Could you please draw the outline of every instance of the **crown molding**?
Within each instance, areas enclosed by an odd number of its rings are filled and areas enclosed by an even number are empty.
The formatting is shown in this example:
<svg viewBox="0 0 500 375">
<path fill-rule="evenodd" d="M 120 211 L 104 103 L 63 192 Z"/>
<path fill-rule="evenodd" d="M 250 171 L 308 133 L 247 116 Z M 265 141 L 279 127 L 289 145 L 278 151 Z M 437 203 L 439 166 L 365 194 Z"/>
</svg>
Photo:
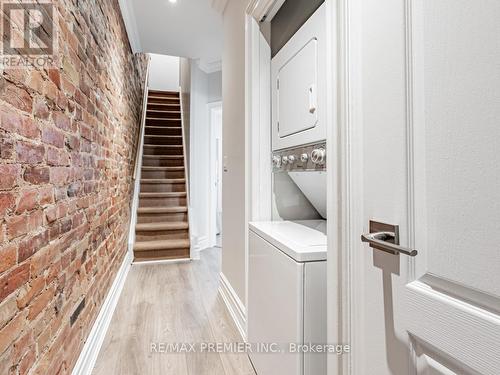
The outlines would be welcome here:
<svg viewBox="0 0 500 375">
<path fill-rule="evenodd" d="M 220 60 L 208 63 L 206 63 L 198 59 L 197 63 L 199 68 L 203 71 L 208 74 L 220 71 L 222 70 L 222 61 Z"/>
</svg>

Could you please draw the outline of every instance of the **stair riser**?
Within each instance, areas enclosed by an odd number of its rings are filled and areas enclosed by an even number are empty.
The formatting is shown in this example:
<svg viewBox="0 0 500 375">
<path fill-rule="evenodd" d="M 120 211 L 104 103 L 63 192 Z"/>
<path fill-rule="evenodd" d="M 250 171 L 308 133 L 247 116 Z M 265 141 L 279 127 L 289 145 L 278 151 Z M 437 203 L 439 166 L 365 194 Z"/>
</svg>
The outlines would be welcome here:
<svg viewBox="0 0 500 375">
<path fill-rule="evenodd" d="M 183 148 L 181 147 L 159 147 L 148 145 L 144 145 L 143 154 L 150 155 L 156 155 L 160 156 L 165 155 L 182 155 L 183 153 Z"/>
<path fill-rule="evenodd" d="M 189 239 L 189 232 L 186 230 L 176 230 L 172 231 L 148 231 L 136 232 L 136 241 L 152 241 L 160 240 L 183 239 Z"/>
<path fill-rule="evenodd" d="M 139 207 L 173 207 L 186 206 L 186 197 L 179 197 L 159 198 L 140 198 Z"/>
<path fill-rule="evenodd" d="M 174 159 L 161 159 L 147 158 L 143 158 L 143 166 L 158 167 L 174 167 L 172 166 L 179 167 L 184 166 L 184 162 L 182 158 Z"/>
<path fill-rule="evenodd" d="M 147 109 L 149 111 L 153 111 L 162 110 L 176 112 L 180 112 L 180 105 L 179 105 L 175 103 L 154 103 L 152 104 L 148 104 Z"/>
<path fill-rule="evenodd" d="M 179 171 L 175 171 L 161 170 L 157 171 L 149 170 L 142 170 L 141 173 L 141 178 L 144 179 L 181 179 L 185 177 L 185 174 L 183 170 Z"/>
<path fill-rule="evenodd" d="M 181 117 L 180 113 L 179 111 L 175 112 L 168 112 L 161 110 L 161 112 L 151 110 L 147 110 L 147 117 L 150 118 L 172 119 L 180 119 Z"/>
<path fill-rule="evenodd" d="M 177 127 L 181 129 L 181 121 L 179 116 L 175 117 L 177 118 L 159 120 L 155 119 L 158 116 L 150 116 L 155 118 L 151 119 L 151 118 L 146 119 L 146 126 L 150 126 L 171 127 Z"/>
<path fill-rule="evenodd" d="M 179 99 L 179 92 L 175 91 L 176 92 L 168 91 L 162 91 L 152 90 L 148 90 L 148 97 L 154 97 L 171 98 L 175 98 Z"/>
<path fill-rule="evenodd" d="M 165 136 L 169 135 L 174 136 L 182 136 L 182 128 L 178 127 L 170 128 L 162 126 L 160 127 L 146 127 L 145 130 L 145 134 L 146 136 L 153 135 L 160 135 Z"/>
<path fill-rule="evenodd" d="M 134 254 L 134 261 L 138 262 L 162 259 L 181 259 L 186 258 L 187 260 L 190 256 L 190 252 L 189 248 L 185 249 L 175 249 L 154 251 L 136 252 Z"/>
<path fill-rule="evenodd" d="M 144 193 L 151 192 L 185 192 L 186 188 L 184 183 L 174 183 L 176 184 L 168 183 L 154 183 L 156 184 L 148 183 L 141 183 L 140 191 Z"/>
<path fill-rule="evenodd" d="M 148 109 L 158 109 L 158 107 L 164 108 L 166 104 L 167 105 L 171 105 L 173 109 L 174 108 L 180 109 L 180 104 L 178 99 L 158 99 L 154 98 L 156 99 L 149 99 L 148 104 Z"/>
<path fill-rule="evenodd" d="M 143 223 L 147 223 L 170 222 L 187 222 L 187 213 L 170 213 L 168 214 L 138 214 L 138 218 L 137 222 L 141 224 Z"/>
<path fill-rule="evenodd" d="M 182 145 L 182 137 L 180 136 L 158 137 L 147 135 L 144 137 L 144 141 L 145 145 Z"/>
</svg>

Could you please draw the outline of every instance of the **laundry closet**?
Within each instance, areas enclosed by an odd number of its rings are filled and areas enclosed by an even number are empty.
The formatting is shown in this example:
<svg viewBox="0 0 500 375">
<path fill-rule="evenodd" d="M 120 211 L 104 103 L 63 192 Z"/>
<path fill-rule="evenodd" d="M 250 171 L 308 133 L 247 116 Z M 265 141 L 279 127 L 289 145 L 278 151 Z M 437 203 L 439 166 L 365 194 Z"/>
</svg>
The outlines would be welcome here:
<svg viewBox="0 0 500 375">
<path fill-rule="evenodd" d="M 248 339 L 249 343 L 278 344 L 281 353 L 252 353 L 250 357 L 258 375 L 326 375 L 327 367 L 326 354 L 309 353 L 310 345 L 327 344 L 327 281 L 326 270 L 327 248 L 326 222 L 327 218 L 327 173 L 331 173 L 327 161 L 326 138 L 327 134 L 326 81 L 327 66 L 326 49 L 326 10 L 323 1 L 289 0 L 276 5 L 273 12 L 260 22 L 260 27 L 270 46 L 270 139 L 269 160 L 271 166 L 271 220 L 250 222 L 249 227 L 248 283 Z"/>
</svg>

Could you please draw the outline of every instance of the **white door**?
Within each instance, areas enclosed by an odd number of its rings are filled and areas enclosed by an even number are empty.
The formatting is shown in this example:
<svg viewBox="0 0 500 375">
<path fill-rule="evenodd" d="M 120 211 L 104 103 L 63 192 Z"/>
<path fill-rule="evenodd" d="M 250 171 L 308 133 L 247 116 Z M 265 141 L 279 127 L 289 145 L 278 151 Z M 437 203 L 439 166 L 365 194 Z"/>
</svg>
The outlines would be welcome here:
<svg viewBox="0 0 500 375">
<path fill-rule="evenodd" d="M 351 218 L 351 302 L 350 306 L 351 354 L 345 359 L 352 374 L 366 375 L 443 374 L 500 374 L 500 0 L 354 0 L 349 2 L 349 71 L 351 110 L 349 132 L 351 136 L 349 149 Z M 395 255 L 372 248 L 360 241 L 360 233 L 369 233 L 369 220 L 400 225 L 400 244 L 418 251 L 417 256 Z"/>
</svg>

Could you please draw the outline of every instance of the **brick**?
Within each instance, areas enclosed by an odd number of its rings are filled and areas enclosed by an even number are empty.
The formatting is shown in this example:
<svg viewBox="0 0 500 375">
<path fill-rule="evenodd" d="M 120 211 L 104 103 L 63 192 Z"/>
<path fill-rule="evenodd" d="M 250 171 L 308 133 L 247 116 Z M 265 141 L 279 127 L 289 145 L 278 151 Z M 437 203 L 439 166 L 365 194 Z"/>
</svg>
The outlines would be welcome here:
<svg viewBox="0 0 500 375">
<path fill-rule="evenodd" d="M 28 167 L 25 172 L 24 175 L 24 180 L 32 184 L 38 185 L 48 183 L 50 180 L 50 169 L 47 167 Z"/>
<path fill-rule="evenodd" d="M 66 141 L 66 146 L 71 150 L 79 150 L 80 146 L 80 141 L 78 137 L 70 135 L 71 136 L 67 136 Z"/>
<path fill-rule="evenodd" d="M 28 113 L 32 113 L 32 98 L 28 92 L 24 89 L 17 86 L 10 82 L 6 82 L 5 84 L 1 85 L 0 93 L 3 99 L 8 103 L 12 105 L 20 110 Z"/>
<path fill-rule="evenodd" d="M 44 119 L 48 119 L 50 115 L 50 113 L 49 109 L 45 100 L 41 98 L 37 98 L 34 103 L 34 106 L 33 113 L 36 118 Z"/>
<path fill-rule="evenodd" d="M 0 249 L 0 274 L 1 274 L 6 271 L 13 267 L 15 265 L 17 261 L 17 245 L 12 244 L 8 244 Z"/>
<path fill-rule="evenodd" d="M 39 189 L 39 203 L 42 207 L 43 206 L 54 203 L 54 189 L 51 185 L 46 187 L 42 188 Z"/>
<path fill-rule="evenodd" d="M 14 164 L 6 164 L 4 165 L 0 165 L 0 176 L 3 176 L 0 180 L 0 190 L 5 190 L 10 189 L 16 186 L 19 178 L 21 169 L 20 165 Z"/>
<path fill-rule="evenodd" d="M 24 190 L 20 195 L 17 206 L 16 211 L 17 214 L 20 214 L 26 211 L 30 211 L 36 208 L 38 204 L 38 190 L 32 189 L 30 190 Z"/>
<path fill-rule="evenodd" d="M 23 375 L 28 374 L 30 369 L 33 365 L 34 364 L 36 359 L 36 355 L 34 350 L 29 350 L 19 363 L 18 369 L 19 373 L 19 375 Z"/>
<path fill-rule="evenodd" d="M 49 246 L 45 247 L 33 255 L 30 261 L 30 268 L 31 276 L 35 277 L 39 275 L 49 267 L 54 261 L 59 254 L 59 247 L 55 244 L 50 244 Z"/>
<path fill-rule="evenodd" d="M 17 304 L 15 295 L 12 295 L 12 296 L 6 299 L 1 303 L 0 304 L 0 329 L 1 329 L 17 314 L 19 310 Z"/>
<path fill-rule="evenodd" d="M 23 136 L 32 139 L 38 139 L 40 136 L 40 130 L 37 123 L 35 121 L 28 117 L 27 117 L 23 119 L 23 126 L 20 128 L 18 133 Z"/>
<path fill-rule="evenodd" d="M 45 148 L 43 145 L 39 145 L 31 143 L 19 141 L 16 145 L 17 162 L 21 163 L 30 164 L 32 165 L 41 163 L 44 159 L 45 155 Z"/>
<path fill-rule="evenodd" d="M 0 278 L 0 303 L 13 292 L 23 285 L 28 281 L 29 277 L 30 266 L 27 262 L 14 268 L 9 272 L 4 275 Z"/>
<path fill-rule="evenodd" d="M 68 166 L 70 163 L 69 155 L 67 151 L 53 148 L 49 148 L 47 152 L 47 163 L 52 166 Z"/>
<path fill-rule="evenodd" d="M 12 217 L 7 219 L 7 231 L 9 240 L 25 235 L 28 231 L 28 215 L 23 215 L 19 216 Z"/>
<path fill-rule="evenodd" d="M 64 185 L 68 182 L 69 178 L 69 168 L 61 167 L 54 167 L 50 169 L 50 182 L 55 185 L 58 186 Z"/>
<path fill-rule="evenodd" d="M 31 281 L 29 287 L 24 290 L 17 299 L 17 303 L 16 304 L 19 309 L 23 309 L 36 297 L 41 293 L 45 286 L 45 279 L 43 276 L 39 276 Z"/>
<path fill-rule="evenodd" d="M 1 193 L 0 191 L 0 220 L 9 211 L 14 207 L 15 203 L 15 199 L 14 194 L 7 192 Z"/>
<path fill-rule="evenodd" d="M 16 317 L 9 322 L 0 332 L 0 353 L 2 353 L 11 346 L 14 341 L 19 337 L 22 331 L 26 324 L 26 313 L 19 313 Z"/>
<path fill-rule="evenodd" d="M 0 158 L 4 160 L 12 159 L 14 155 L 14 144 L 12 140 L 7 138 L 3 138 L 1 139 L 0 140 Z"/>
<path fill-rule="evenodd" d="M 42 74 L 38 71 L 34 69 L 30 69 L 30 76 L 28 82 L 27 82 L 29 87 L 33 90 L 40 92 L 38 93 L 43 93 L 44 81 Z"/>
<path fill-rule="evenodd" d="M 60 73 L 58 69 L 49 69 L 48 74 L 48 75 L 50 79 L 58 88 L 59 90 L 61 87 L 61 78 Z"/>
<path fill-rule="evenodd" d="M 19 244 L 18 255 L 18 262 L 20 263 L 29 258 L 38 251 L 47 245 L 49 241 L 49 235 L 48 231 L 44 231 L 44 232 L 36 235 L 28 239 L 24 240 Z"/>
<path fill-rule="evenodd" d="M 53 112 L 52 116 L 55 126 L 60 129 L 66 131 L 70 131 L 71 129 L 71 123 L 69 117 L 63 113 L 57 112 Z"/>
<path fill-rule="evenodd" d="M 47 127 L 42 130 L 42 141 L 47 144 L 49 144 L 54 146 L 60 148 L 64 147 L 65 138 L 63 133 L 59 130 L 52 128 Z"/>
<path fill-rule="evenodd" d="M 30 304 L 29 308 L 28 319 L 31 320 L 35 319 L 42 311 L 45 307 L 46 308 L 55 296 L 55 287 L 53 286 L 43 292 Z"/>
<path fill-rule="evenodd" d="M 0 117 L 0 128 L 13 133 L 17 132 L 22 126 L 23 122 L 23 120 L 22 116 L 16 113 L 2 110 Z"/>
<path fill-rule="evenodd" d="M 44 82 L 44 95 L 49 99 L 54 102 L 57 100 L 58 92 L 57 86 L 51 81 L 48 81 L 48 80 Z"/>
</svg>

